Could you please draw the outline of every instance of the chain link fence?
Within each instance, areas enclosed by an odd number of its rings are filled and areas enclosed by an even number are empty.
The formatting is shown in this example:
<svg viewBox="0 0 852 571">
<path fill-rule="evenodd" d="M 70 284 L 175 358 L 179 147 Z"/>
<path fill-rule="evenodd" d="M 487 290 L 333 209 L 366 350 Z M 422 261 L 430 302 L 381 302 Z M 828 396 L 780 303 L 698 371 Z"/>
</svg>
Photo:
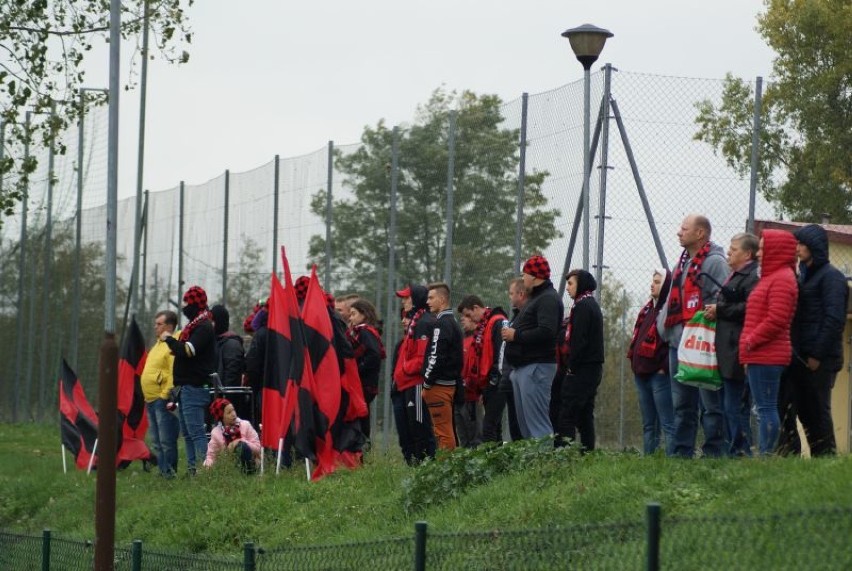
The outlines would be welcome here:
<svg viewBox="0 0 852 571">
<path fill-rule="evenodd" d="M 636 314 L 645 302 L 653 269 L 672 262 L 680 251 L 675 234 L 685 214 L 701 211 L 713 222 L 713 240 L 726 247 L 731 236 L 747 228 L 751 181 L 736 174 L 708 144 L 694 140 L 698 102 L 720 103 L 724 81 L 645 75 L 606 67 L 591 76 L 592 167 L 587 215 L 582 216 L 583 150 L 582 81 L 503 103 L 495 97 L 436 91 L 409 123 L 392 128 L 382 122 L 366 129 L 359 144 L 330 144 L 304 156 L 274 159 L 246 173 L 225 172 L 202 184 L 184 184 L 145 195 L 138 284 L 130 284 L 134 254 L 135 196 L 118 202 L 119 326 L 134 312 L 147 334 L 154 312 L 178 304 L 183 291 L 195 283 L 204 286 L 212 303 L 227 302 L 235 331 L 257 299 L 267 295 L 269 272 L 282 269 L 277 245 L 285 247 L 295 275 L 304 275 L 315 262 L 322 280 L 337 295 L 356 292 L 375 303 L 384 322 L 387 347 L 399 336 L 396 289 L 411 281 L 446 281 L 452 285 L 453 303 L 474 292 L 491 305 L 507 306 L 506 283 L 529 253 L 540 252 L 549 257 L 555 280 L 564 269 L 586 266 L 601 279 L 600 297 L 606 320 L 606 364 L 596 410 L 599 444 L 619 448 L 641 446 L 641 421 L 630 369 L 624 357 Z M 0 343 L 0 419 L 13 421 L 55 418 L 57 370 L 62 356 L 74 366 L 90 399 L 96 399 L 98 345 L 103 333 L 106 109 L 94 109 L 86 115 L 82 189 L 78 188 L 73 136 L 67 154 L 57 158 L 52 185 L 43 159 L 19 214 L 4 220 L 0 249 Z M 386 443 L 392 439 L 386 395 L 391 375 L 384 373 L 384 387 L 373 416 Z M 773 205 L 756 196 L 755 219 L 775 219 Z M 834 256 L 837 267 L 852 268 L 852 252 Z M 129 288 L 139 288 L 137 308 L 127 304 Z M 74 197 L 80 189 L 83 209 L 76 215 Z"/>
<path fill-rule="evenodd" d="M 425 522 L 418 522 L 412 537 L 361 542 L 265 549 L 246 543 L 241 554 L 230 556 L 180 554 L 145 550 L 139 540 L 130 547 L 115 549 L 115 569 L 173 571 L 218 570 L 362 570 L 366 568 L 387 569 L 457 569 L 529 570 L 562 568 L 573 569 L 706 569 L 806 569 L 845 570 L 852 567 L 852 547 L 848 541 L 852 528 L 852 508 L 842 507 L 757 516 L 727 516 L 676 518 L 661 518 L 658 504 L 648 505 L 645 522 L 585 525 L 521 530 L 498 530 L 458 533 L 429 531 Z M 53 538 L 48 530 L 41 537 L 0 531 L 0 565 L 3 569 L 69 571 L 92 569 L 93 546 L 92 542 Z"/>
</svg>

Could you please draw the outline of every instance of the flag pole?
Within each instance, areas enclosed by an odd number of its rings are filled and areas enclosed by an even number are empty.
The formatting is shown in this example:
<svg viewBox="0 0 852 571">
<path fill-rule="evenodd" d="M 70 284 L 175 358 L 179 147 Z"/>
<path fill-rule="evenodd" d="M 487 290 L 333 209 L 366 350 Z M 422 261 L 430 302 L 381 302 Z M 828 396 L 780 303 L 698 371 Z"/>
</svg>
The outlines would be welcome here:
<svg viewBox="0 0 852 571">
<path fill-rule="evenodd" d="M 93 450 L 91 455 L 90 458 L 87 470 L 87 475 L 90 475 L 92 470 L 94 460 L 97 453 L 98 439 L 96 438 L 94 442 Z"/>
<path fill-rule="evenodd" d="M 310 483 L 311 478 L 310 473 L 310 460 L 307 458 L 305 458 L 306 473 L 307 479 Z"/>
<path fill-rule="evenodd" d="M 64 444 L 62 444 L 61 447 L 62 456 L 63 472 L 64 474 L 68 474 L 67 473 L 66 450 Z"/>
<path fill-rule="evenodd" d="M 284 440 L 283 437 L 279 439 L 279 443 L 277 455 L 276 466 L 276 474 L 277 476 L 280 472 L 281 460 Z"/>
<path fill-rule="evenodd" d="M 264 454 L 265 448 L 261 445 L 260 460 L 261 460 L 260 473 L 261 477 L 264 473 Z"/>
</svg>

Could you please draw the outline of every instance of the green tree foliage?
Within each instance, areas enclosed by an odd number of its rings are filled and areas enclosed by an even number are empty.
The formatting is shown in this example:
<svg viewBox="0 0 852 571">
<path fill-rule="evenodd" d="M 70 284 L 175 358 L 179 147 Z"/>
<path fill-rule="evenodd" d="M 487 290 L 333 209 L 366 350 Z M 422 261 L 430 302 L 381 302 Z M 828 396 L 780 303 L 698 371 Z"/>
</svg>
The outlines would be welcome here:
<svg viewBox="0 0 852 571">
<path fill-rule="evenodd" d="M 44 226 L 32 226 L 26 244 L 26 261 L 22 304 L 18 304 L 19 265 L 21 250 L 19 241 L 0 243 L 0 362 L 4 363 L 0 376 L 0 392 L 3 396 L 0 417 L 7 421 L 10 417 L 14 382 L 18 384 L 20 406 L 17 415 L 19 420 L 36 419 L 37 411 L 43 410 L 48 418 L 55 418 L 59 364 L 64 357 L 73 365 L 72 344 L 72 320 L 74 284 L 75 243 L 72 224 L 61 224 L 54 227 L 50 271 L 46 279 L 45 272 Z M 82 245 L 79 269 L 80 281 L 78 351 L 76 372 L 84 385 L 89 400 L 94 403 L 97 396 L 98 368 L 98 350 L 104 334 L 105 286 L 105 256 L 102 243 L 90 243 Z M 23 351 L 20 357 L 22 374 L 20 378 L 15 376 L 18 362 L 17 349 L 17 319 L 23 319 Z M 120 281 L 117 285 L 117 306 L 122 312 L 127 293 L 125 285 Z M 43 292 L 48 285 L 48 322 L 43 322 Z M 41 363 L 47 361 L 46 378 L 41 378 Z M 42 331 L 47 328 L 47 346 L 42 345 Z"/>
<path fill-rule="evenodd" d="M 459 94 L 438 89 L 419 110 L 415 124 L 400 129 L 397 209 L 396 268 L 401 281 L 428 282 L 443 279 L 446 241 L 446 195 L 449 149 L 448 141 L 449 111 L 456 108 L 453 215 L 452 280 L 454 296 L 474 292 L 490 303 L 505 298 L 505 280 L 512 272 L 518 176 L 518 131 L 501 127 L 500 99 L 492 95 L 477 95 L 467 90 Z M 393 131 L 382 120 L 374 127 L 367 127 L 361 137 L 362 146 L 351 155 L 338 154 L 336 162 L 354 196 L 335 200 L 332 246 L 336 268 L 347 268 L 345 274 L 338 269 L 334 282 L 338 289 L 374 293 L 388 259 L 390 194 Z M 548 173 L 538 172 L 526 174 L 523 246 L 525 252 L 542 252 L 559 233 L 554 224 L 559 211 L 549 208 L 540 188 Z M 311 237 L 309 255 L 320 264 L 325 254 L 324 236 Z M 313 197 L 312 212 L 320 217 L 325 215 L 325 194 L 321 191 Z"/>
<path fill-rule="evenodd" d="M 226 305 L 230 313 L 230 330 L 242 334 L 242 322 L 252 309 L 259 299 L 267 297 L 269 293 L 269 287 L 270 273 L 264 271 L 263 256 L 262 250 L 256 241 L 247 236 L 243 236 L 239 256 L 239 270 L 235 273 L 229 272 L 228 287 Z"/>
<path fill-rule="evenodd" d="M 779 213 L 801 221 L 818 221 L 823 213 L 828 213 L 836 223 L 852 223 L 852 43 L 849 38 L 852 27 L 852 4 L 847 0 L 766 0 L 766 11 L 758 16 L 758 31 L 777 54 L 773 64 L 773 77 L 764 90 L 759 175 L 761 192 L 777 207 Z M 717 105 L 705 100 L 698 105 L 696 139 L 710 143 L 741 174 L 748 174 L 750 166 L 753 104 L 753 89 L 742 79 L 727 76 L 722 101 Z"/>
<path fill-rule="evenodd" d="M 56 142 L 59 153 L 65 152 L 59 134 L 77 119 L 80 113 L 77 89 L 85 84 L 84 59 L 97 41 L 108 41 L 110 3 L 103 0 L 28 0 L 0 2 L 0 105 L 0 118 L 5 130 L 5 153 L 0 165 L 0 175 L 14 173 L 17 185 L 5 184 L 0 192 L 0 213 L 10 215 L 16 202 L 22 198 L 27 179 L 37 166 L 35 158 L 24 160 L 22 147 L 26 140 L 46 146 Z M 152 43 L 168 61 L 187 62 L 189 55 L 181 48 L 192 40 L 184 7 L 191 6 L 194 0 L 125 0 L 122 4 L 121 37 L 140 39 L 145 5 L 148 6 Z M 24 113 L 29 110 L 37 114 L 49 113 L 54 101 L 59 104 L 57 113 L 46 120 L 34 120 L 29 131 L 25 127 Z M 137 45 L 137 56 L 142 46 Z"/>
</svg>

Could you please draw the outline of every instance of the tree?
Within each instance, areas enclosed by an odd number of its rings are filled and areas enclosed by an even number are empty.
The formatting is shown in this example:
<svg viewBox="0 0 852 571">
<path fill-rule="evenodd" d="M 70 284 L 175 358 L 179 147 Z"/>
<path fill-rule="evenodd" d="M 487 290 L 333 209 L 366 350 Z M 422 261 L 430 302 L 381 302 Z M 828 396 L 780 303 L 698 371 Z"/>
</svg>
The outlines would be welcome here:
<svg viewBox="0 0 852 571">
<path fill-rule="evenodd" d="M 491 303 L 505 298 L 506 280 L 512 273 L 518 179 L 518 131 L 501 127 L 500 99 L 492 95 L 477 95 L 466 90 L 460 94 L 437 89 L 426 104 L 419 107 L 415 124 L 399 129 L 399 171 L 397 197 L 396 272 L 401 281 L 431 282 L 443 278 L 446 240 L 446 194 L 449 150 L 449 109 L 456 109 L 453 199 L 452 287 L 455 294 L 476 293 Z M 350 155 L 337 154 L 336 162 L 354 196 L 335 200 L 332 248 L 337 268 L 347 268 L 346 274 L 337 270 L 334 283 L 341 289 L 375 293 L 388 259 L 391 172 L 393 131 L 382 120 L 373 128 L 367 127 L 362 134 L 360 148 Z M 559 211 L 548 208 L 541 187 L 548 173 L 536 172 L 526 174 L 523 246 L 526 252 L 541 252 L 559 235 L 554 223 Z M 311 238 L 309 252 L 312 260 L 324 259 L 325 239 L 317 234 Z M 313 197 L 312 212 L 320 217 L 325 214 L 325 194 L 321 191 Z"/>
<path fill-rule="evenodd" d="M 48 146 L 53 142 L 60 154 L 65 150 L 59 135 L 79 117 L 80 107 L 77 91 L 85 79 L 84 58 L 98 39 L 108 40 L 110 3 L 102 0 L 26 0 L 0 3 L 0 49 L 4 53 L 0 61 L 0 120 L 3 124 L 5 153 L 0 165 L 0 177 L 13 172 L 17 183 L 0 188 L 0 213 L 10 216 L 16 202 L 22 199 L 29 175 L 35 171 L 37 164 L 33 155 L 25 160 L 20 149 L 28 141 Z M 194 0 L 125 0 L 122 4 L 122 38 L 136 37 L 138 43 L 145 7 L 148 7 L 151 34 L 160 53 L 169 61 L 186 62 L 189 56 L 181 47 L 192 40 L 184 7 L 192 4 Z M 59 111 L 45 120 L 33 121 L 30 130 L 25 128 L 24 112 L 30 110 L 36 115 L 49 113 L 56 102 Z"/>
<path fill-rule="evenodd" d="M 852 43 L 848 40 L 852 25 L 852 5 L 846 0 L 766 0 L 766 11 L 758 16 L 758 32 L 778 54 L 773 64 L 773 76 L 766 88 L 763 100 L 759 174 L 760 188 L 768 200 L 774 203 L 780 213 L 799 220 L 817 222 L 827 212 L 835 223 L 852 223 L 852 86 Z M 710 143 L 741 175 L 749 173 L 751 150 L 753 91 L 744 80 L 729 75 L 725 81 L 723 97 L 719 106 L 705 100 L 698 105 L 696 139 Z"/>
<path fill-rule="evenodd" d="M 235 274 L 229 272 L 226 307 L 230 310 L 230 329 L 235 332 L 242 333 L 242 323 L 259 299 L 269 296 L 269 272 L 264 272 L 263 251 L 255 240 L 248 236 L 243 236 L 239 256 L 239 271 Z"/>
</svg>

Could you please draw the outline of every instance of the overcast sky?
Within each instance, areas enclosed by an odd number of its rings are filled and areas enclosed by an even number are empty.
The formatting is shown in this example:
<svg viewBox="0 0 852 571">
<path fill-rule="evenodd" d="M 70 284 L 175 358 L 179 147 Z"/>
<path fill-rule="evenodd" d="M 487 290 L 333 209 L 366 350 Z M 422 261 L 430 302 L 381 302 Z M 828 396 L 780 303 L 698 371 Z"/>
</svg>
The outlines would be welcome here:
<svg viewBox="0 0 852 571">
<path fill-rule="evenodd" d="M 608 62 L 626 71 L 689 77 L 722 78 L 727 71 L 743 77 L 769 76 L 773 54 L 755 30 L 756 16 L 763 8 L 762 0 L 526 0 L 432 0 L 428 2 L 392 0 L 297 2 L 277 0 L 197 0 L 189 11 L 193 35 L 190 63 L 178 66 L 155 61 L 149 67 L 145 187 L 153 191 L 174 187 L 181 179 L 193 185 L 214 178 L 228 168 L 239 173 L 270 161 L 276 153 L 286 157 L 310 153 L 334 140 L 336 144 L 356 143 L 364 127 L 384 118 L 390 124 L 411 121 L 416 107 L 437 87 L 497 94 L 508 101 L 525 92 L 538 93 L 582 78 L 582 71 L 561 31 L 588 22 L 613 31 L 598 64 Z M 135 190 L 139 91 L 121 92 L 120 197 L 130 196 Z M 108 62 L 95 52 L 86 82 L 93 87 L 107 84 Z M 124 45 L 122 77 L 127 79 L 131 46 Z"/>
</svg>

